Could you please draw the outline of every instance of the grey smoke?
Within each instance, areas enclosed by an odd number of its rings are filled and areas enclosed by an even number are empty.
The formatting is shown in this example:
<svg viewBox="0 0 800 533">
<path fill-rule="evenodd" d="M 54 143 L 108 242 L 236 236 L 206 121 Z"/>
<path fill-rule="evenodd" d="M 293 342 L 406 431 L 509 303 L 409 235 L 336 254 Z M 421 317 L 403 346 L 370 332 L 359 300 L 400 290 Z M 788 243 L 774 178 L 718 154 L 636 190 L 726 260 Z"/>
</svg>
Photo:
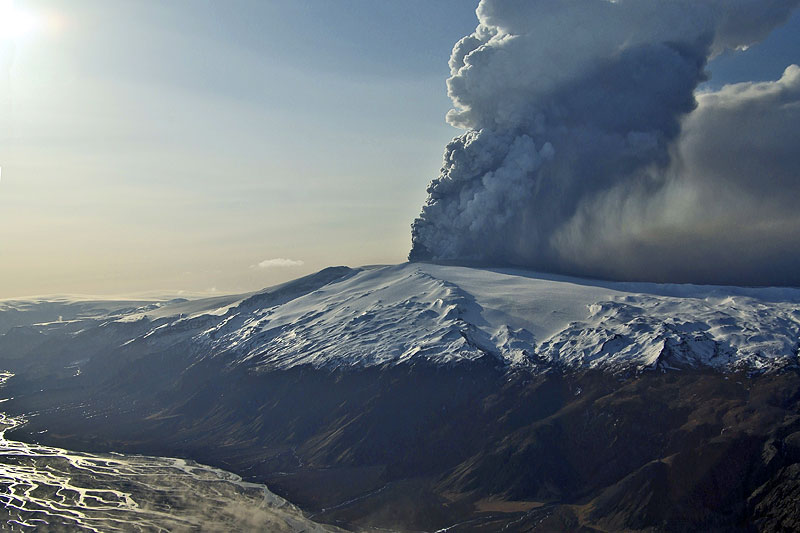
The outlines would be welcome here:
<svg viewBox="0 0 800 533">
<path fill-rule="evenodd" d="M 566 273 L 610 278 L 752 284 L 800 284 L 800 218 L 796 204 L 800 196 L 800 67 L 790 66 L 780 81 L 731 85 L 715 92 L 697 94 L 708 59 L 728 49 L 744 48 L 757 42 L 787 19 L 800 0 L 574 0 L 570 1 L 482 0 L 477 10 L 480 26 L 454 46 L 448 90 L 454 104 L 447 121 L 469 131 L 448 144 L 441 173 L 428 187 L 429 199 L 413 226 L 411 260 L 446 260 L 518 265 Z"/>
</svg>

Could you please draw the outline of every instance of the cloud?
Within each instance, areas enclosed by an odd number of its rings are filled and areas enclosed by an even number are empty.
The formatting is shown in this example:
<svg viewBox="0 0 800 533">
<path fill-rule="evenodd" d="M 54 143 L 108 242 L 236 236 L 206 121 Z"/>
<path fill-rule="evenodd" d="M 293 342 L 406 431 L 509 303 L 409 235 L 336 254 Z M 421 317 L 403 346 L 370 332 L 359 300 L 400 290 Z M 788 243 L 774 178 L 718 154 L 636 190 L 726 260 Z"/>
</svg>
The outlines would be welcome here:
<svg viewBox="0 0 800 533">
<path fill-rule="evenodd" d="M 258 263 L 252 267 L 259 268 L 273 268 L 294 267 L 301 266 L 305 263 L 301 260 L 296 260 L 284 258 L 275 258 L 271 259 L 267 259 Z"/>
<path fill-rule="evenodd" d="M 411 260 L 449 260 L 518 265 L 559 272 L 609 278 L 756 284 L 800 284 L 800 219 L 794 214 L 800 179 L 797 140 L 800 136 L 800 69 L 791 65 L 779 81 L 730 85 L 718 91 L 696 94 L 708 59 L 725 50 L 743 48 L 756 42 L 789 17 L 799 0 L 710 0 L 703 2 L 683 0 L 589 0 L 566 2 L 537 2 L 518 0 L 482 0 L 477 10 L 480 26 L 454 46 L 447 89 L 454 104 L 447 121 L 468 131 L 447 145 L 441 174 L 430 183 L 428 200 L 412 227 Z"/>
</svg>

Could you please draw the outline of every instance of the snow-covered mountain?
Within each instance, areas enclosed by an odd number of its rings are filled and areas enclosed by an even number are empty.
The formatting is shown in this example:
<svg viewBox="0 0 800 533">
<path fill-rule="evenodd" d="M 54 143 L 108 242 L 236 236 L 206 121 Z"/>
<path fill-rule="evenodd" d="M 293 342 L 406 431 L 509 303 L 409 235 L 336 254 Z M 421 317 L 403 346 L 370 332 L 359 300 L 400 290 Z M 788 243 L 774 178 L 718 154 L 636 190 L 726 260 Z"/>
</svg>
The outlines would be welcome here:
<svg viewBox="0 0 800 533">
<path fill-rule="evenodd" d="M 522 270 L 474 268 L 415 263 L 357 268 L 335 267 L 255 294 L 188 301 L 91 304 L 64 303 L 69 309 L 54 308 L 61 320 L 41 323 L 41 333 L 81 324 L 77 331 L 85 331 L 88 320 L 96 327 L 108 327 L 110 323 L 136 323 L 139 327 L 126 329 L 118 344 L 145 344 L 153 349 L 188 340 L 202 357 L 222 357 L 231 365 L 244 365 L 260 369 L 286 369 L 302 365 L 317 367 L 358 367 L 415 362 L 451 363 L 491 356 L 504 365 L 542 370 L 549 368 L 598 368 L 614 372 L 707 366 L 722 370 L 746 368 L 761 371 L 797 364 L 800 335 L 800 289 L 754 288 L 602 282 L 537 274 Z"/>
<path fill-rule="evenodd" d="M 314 520 L 359 529 L 371 527 L 407 531 L 687 531 L 796 530 L 800 523 L 796 503 L 800 495 L 800 369 L 800 289 L 611 283 L 514 270 L 413 263 L 390 266 L 335 267 L 259 292 L 202 299 L 104 301 L 69 298 L 0 302 L 0 367 L 16 374 L 7 384 L 3 411 L 25 415 L 29 423 L 14 430 L 14 438 L 70 449 L 191 458 L 266 485 L 277 494 L 313 513 Z"/>
</svg>

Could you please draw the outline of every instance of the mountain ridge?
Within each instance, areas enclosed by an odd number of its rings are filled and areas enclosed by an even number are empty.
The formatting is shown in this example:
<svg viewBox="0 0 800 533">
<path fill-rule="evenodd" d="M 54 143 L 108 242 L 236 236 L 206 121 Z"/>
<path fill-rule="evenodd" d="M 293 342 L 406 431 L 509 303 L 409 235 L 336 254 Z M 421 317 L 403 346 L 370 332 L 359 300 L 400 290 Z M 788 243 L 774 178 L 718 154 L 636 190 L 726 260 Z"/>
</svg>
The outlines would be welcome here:
<svg viewBox="0 0 800 533">
<path fill-rule="evenodd" d="M 357 268 L 335 267 L 248 295 L 213 301 L 213 309 L 196 310 L 203 301 L 154 304 L 108 317 L 111 322 L 152 321 L 152 326 L 140 336 L 125 339 L 124 343 L 170 344 L 177 334 L 210 356 L 264 369 L 284 369 L 308 364 L 314 367 L 367 366 L 425 358 L 444 364 L 491 355 L 503 365 L 542 371 L 552 367 L 597 368 L 612 372 L 707 366 L 720 370 L 745 369 L 762 372 L 796 364 L 800 329 L 800 290 L 602 282 L 556 277 L 545 279 L 523 271 L 408 263 L 399 265 Z"/>
<path fill-rule="evenodd" d="M 795 289 L 760 289 L 611 283 L 537 275 L 531 272 L 418 264 L 355 268 L 337 267 L 258 292 L 204 300 L 87 304 L 75 309 L 30 307 L 34 323 L 6 327 L 0 338 L 0 366 L 17 374 L 7 383 L 4 411 L 25 415 L 29 423 L 14 430 L 13 438 L 71 449 L 190 458 L 268 485 L 269 489 L 313 514 L 315 520 L 357 530 L 435 531 L 558 530 L 768 531 L 800 525 L 793 495 L 800 494 L 800 372 L 796 360 L 799 292 Z"/>
</svg>

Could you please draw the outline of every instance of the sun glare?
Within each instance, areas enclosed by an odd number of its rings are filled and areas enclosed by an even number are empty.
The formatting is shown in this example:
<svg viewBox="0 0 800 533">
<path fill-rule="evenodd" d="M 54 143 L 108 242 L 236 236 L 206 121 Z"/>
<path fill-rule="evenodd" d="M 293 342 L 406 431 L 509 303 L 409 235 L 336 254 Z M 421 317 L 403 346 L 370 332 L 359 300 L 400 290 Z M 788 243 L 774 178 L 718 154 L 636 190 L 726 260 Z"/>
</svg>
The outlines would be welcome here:
<svg viewBox="0 0 800 533">
<path fill-rule="evenodd" d="M 40 18 L 31 12 L 18 8 L 12 0 L 0 0 L 0 41 L 18 41 L 33 35 L 42 25 Z"/>
</svg>

